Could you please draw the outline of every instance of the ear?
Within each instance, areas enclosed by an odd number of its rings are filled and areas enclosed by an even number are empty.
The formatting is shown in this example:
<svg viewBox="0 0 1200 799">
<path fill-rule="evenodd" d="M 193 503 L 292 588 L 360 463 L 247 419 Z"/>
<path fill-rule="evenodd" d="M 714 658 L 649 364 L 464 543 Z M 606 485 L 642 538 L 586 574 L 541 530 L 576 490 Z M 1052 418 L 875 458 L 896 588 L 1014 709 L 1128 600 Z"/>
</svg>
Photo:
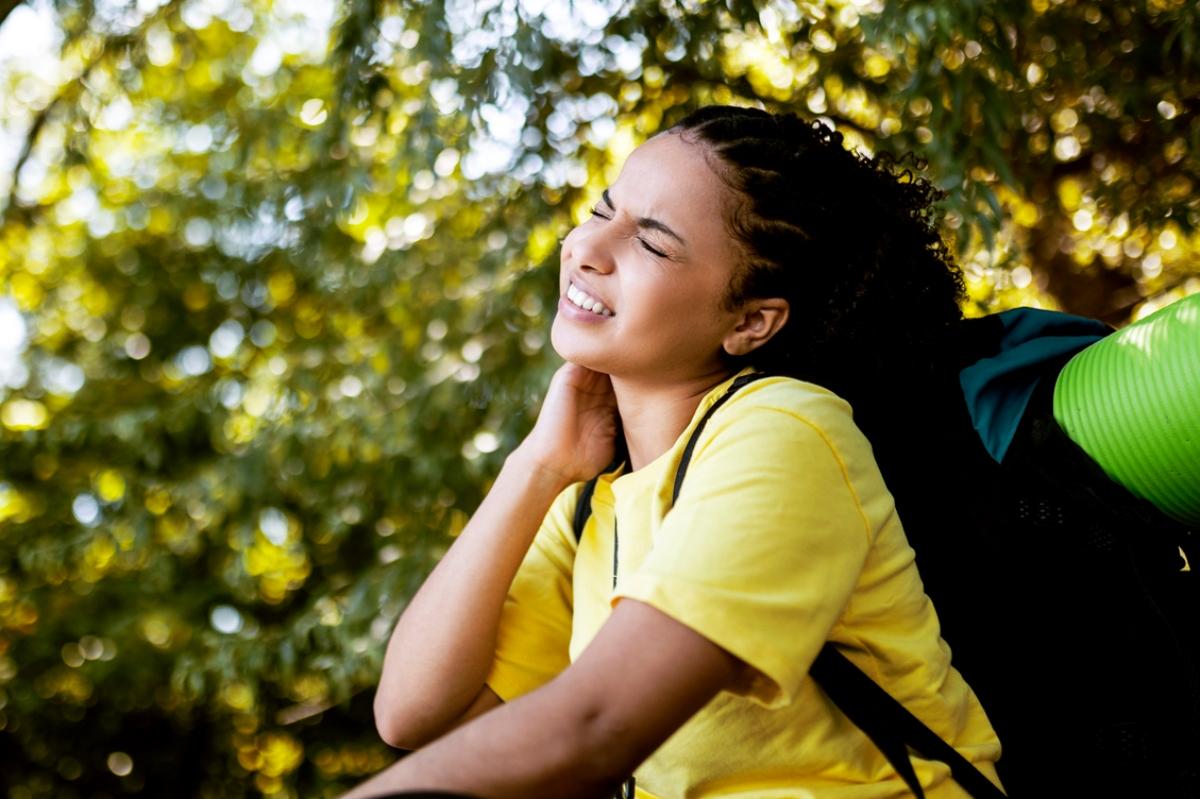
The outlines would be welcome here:
<svg viewBox="0 0 1200 799">
<path fill-rule="evenodd" d="M 744 355 L 763 345 L 782 329 L 789 317 L 789 303 L 784 299 L 780 298 L 750 299 L 739 309 L 737 326 L 727 334 L 723 341 L 723 348 L 730 355 L 737 356 Z"/>
</svg>

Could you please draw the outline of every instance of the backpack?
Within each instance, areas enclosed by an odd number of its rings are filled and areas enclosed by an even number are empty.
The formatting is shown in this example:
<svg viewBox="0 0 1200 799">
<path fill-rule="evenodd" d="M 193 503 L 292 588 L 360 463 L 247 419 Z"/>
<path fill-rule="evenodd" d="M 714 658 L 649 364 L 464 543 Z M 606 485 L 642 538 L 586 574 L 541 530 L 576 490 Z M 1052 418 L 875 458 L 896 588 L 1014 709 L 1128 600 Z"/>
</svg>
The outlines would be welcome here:
<svg viewBox="0 0 1200 799">
<path fill-rule="evenodd" d="M 1020 308 L 963 324 L 957 381 L 927 388 L 947 398 L 922 420 L 936 433 L 936 442 L 880 466 L 917 559 L 917 566 L 953 654 L 952 662 L 976 692 L 1003 745 L 997 769 L 1009 797 L 1200 797 L 1200 550 L 1197 533 L 1116 484 L 1058 427 L 1052 406 L 1054 380 L 1068 358 L 1109 332 L 1099 322 Z M 977 769 L 827 643 L 809 673 L 840 710 L 876 744 L 918 799 L 924 798 L 908 753 L 947 763 L 956 782 L 975 799 L 1005 796 Z M 708 419 L 741 388 L 766 374 L 742 375 L 705 413 L 686 444 L 675 478 L 671 503 L 677 500 L 694 447 Z M 574 513 L 577 541 L 590 514 L 595 478 L 585 483 Z"/>
<path fill-rule="evenodd" d="M 1053 415 L 1056 380 L 1068 361 L 1111 330 L 1093 321 L 1028 308 L 964 322 L 957 385 L 961 399 L 941 421 L 947 438 L 922 462 L 884 467 L 885 483 L 897 485 L 897 507 L 956 666 L 979 696 L 1004 748 L 997 769 L 1010 796 L 1200 797 L 1200 551 L 1196 526 L 1173 519 L 1112 480 L 1064 431 Z M 937 490 L 911 490 L 914 473 L 937 476 Z M 952 452 L 952 470 L 931 460 Z M 1200 486 L 1200 462 L 1188 476 Z M 1200 418 L 1189 425 L 1200 433 Z"/>
</svg>

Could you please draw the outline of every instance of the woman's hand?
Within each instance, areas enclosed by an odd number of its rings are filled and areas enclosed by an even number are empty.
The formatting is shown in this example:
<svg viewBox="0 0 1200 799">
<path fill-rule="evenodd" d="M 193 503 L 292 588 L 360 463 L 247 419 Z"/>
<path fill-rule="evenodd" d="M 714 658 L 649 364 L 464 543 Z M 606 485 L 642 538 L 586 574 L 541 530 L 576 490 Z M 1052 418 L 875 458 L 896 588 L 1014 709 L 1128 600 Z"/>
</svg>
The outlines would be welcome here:
<svg viewBox="0 0 1200 799">
<path fill-rule="evenodd" d="M 556 371 L 551 381 L 534 428 L 514 453 L 530 458 L 533 463 L 556 474 L 570 483 L 591 479 L 611 462 L 614 455 L 618 416 L 616 398 L 608 375 L 568 362 Z"/>
</svg>

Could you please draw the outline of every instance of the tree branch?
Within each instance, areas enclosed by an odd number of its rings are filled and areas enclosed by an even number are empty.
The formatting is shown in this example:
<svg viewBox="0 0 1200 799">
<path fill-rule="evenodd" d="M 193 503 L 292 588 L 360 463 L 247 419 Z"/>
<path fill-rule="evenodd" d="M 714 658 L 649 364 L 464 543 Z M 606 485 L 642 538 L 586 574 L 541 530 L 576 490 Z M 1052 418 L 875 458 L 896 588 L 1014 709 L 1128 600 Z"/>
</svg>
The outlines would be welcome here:
<svg viewBox="0 0 1200 799">
<path fill-rule="evenodd" d="M 140 40 L 150 24 L 175 10 L 179 4 L 179 0 L 173 0 L 160 8 L 157 12 L 146 17 L 138 27 L 126 34 L 106 37 L 96 55 L 91 59 L 80 74 L 63 85 L 56 96 L 37 114 L 25 137 L 21 150 L 13 168 L 11 184 L 5 202 L 0 208 L 0 227 L 8 222 L 17 205 L 16 198 L 20 171 L 30 156 L 45 125 L 54 112 L 65 105 L 76 105 L 79 95 L 86 87 L 87 80 L 110 53 L 118 51 Z M 12 0 L 0 0 L 0 11 L 5 15 L 20 3 Z M 70 46 L 70 41 L 63 48 Z"/>
<path fill-rule="evenodd" d="M 38 112 L 23 141 L 21 150 L 12 170 L 11 183 L 0 219 L 0 226 L 8 222 L 12 211 L 17 205 L 17 194 L 20 171 L 28 160 L 44 126 L 56 109 L 65 104 L 74 104 L 80 93 L 83 84 L 106 53 L 106 49 L 101 49 L 100 53 L 92 60 L 78 78 L 65 84 L 50 102 Z"/>
</svg>

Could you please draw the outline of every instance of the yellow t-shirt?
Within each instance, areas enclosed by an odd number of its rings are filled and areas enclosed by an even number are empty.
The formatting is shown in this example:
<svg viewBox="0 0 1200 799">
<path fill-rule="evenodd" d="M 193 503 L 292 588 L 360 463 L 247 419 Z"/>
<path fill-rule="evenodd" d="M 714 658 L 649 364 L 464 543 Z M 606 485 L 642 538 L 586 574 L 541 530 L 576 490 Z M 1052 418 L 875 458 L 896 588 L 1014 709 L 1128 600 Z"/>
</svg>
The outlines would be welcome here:
<svg viewBox="0 0 1200 799">
<path fill-rule="evenodd" d="M 577 547 L 571 524 L 582 483 L 568 488 L 553 503 L 513 583 L 503 610 L 495 658 L 487 683 L 502 699 L 511 700 L 550 681 L 587 647 L 621 596 L 646 602 L 719 645 L 749 665 L 739 685 L 718 694 L 636 770 L 638 796 L 661 798 L 879 799 L 909 795 L 906 786 L 876 747 L 832 704 L 806 673 L 827 640 L 993 780 L 1000 746 L 977 698 L 951 664 L 933 607 L 923 591 L 911 551 L 866 439 L 853 423 L 849 404 L 823 388 L 795 380 L 770 376 L 741 389 L 708 422 L 695 448 L 677 504 L 669 508 L 675 472 L 693 428 L 734 379 L 712 389 L 672 448 L 634 473 L 604 475 L 596 484 L 592 514 Z M 966 797 L 942 764 L 913 757 L 914 767 L 929 799 Z M 617 586 L 613 589 L 614 518 L 619 519 Z"/>
</svg>

